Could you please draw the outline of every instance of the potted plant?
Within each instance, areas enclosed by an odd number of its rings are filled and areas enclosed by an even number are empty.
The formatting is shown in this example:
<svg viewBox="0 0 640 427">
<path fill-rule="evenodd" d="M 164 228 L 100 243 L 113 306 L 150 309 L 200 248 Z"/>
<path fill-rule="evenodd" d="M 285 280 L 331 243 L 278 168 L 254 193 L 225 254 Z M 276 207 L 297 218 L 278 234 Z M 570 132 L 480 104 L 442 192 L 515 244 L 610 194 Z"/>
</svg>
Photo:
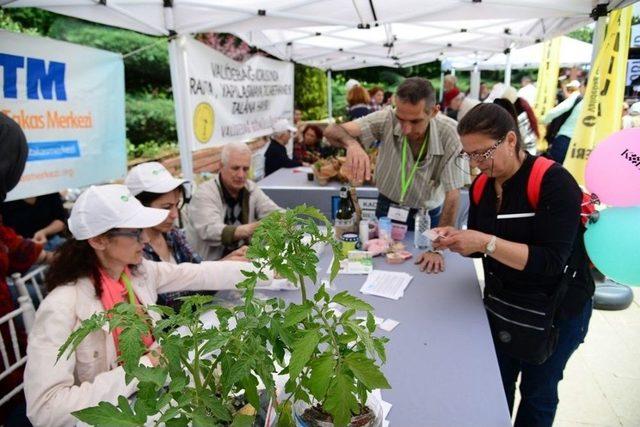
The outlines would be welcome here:
<svg viewBox="0 0 640 427">
<path fill-rule="evenodd" d="M 308 295 L 308 282 L 317 283 L 317 271 L 318 257 L 313 248 L 319 243 L 331 246 L 334 256 L 329 280 L 330 284 L 337 274 L 342 256 L 341 245 L 334 237 L 331 225 L 318 209 L 302 206 L 285 212 L 277 212 L 264 219 L 254 235 L 248 253 L 258 271 L 248 274 L 243 286 L 252 290 L 261 274 L 270 269 L 301 288 L 301 304 L 292 303 L 271 314 L 274 334 L 272 341 L 274 357 L 284 369 L 280 372 L 289 376 L 285 390 L 290 396 L 279 405 L 280 425 L 290 425 L 294 421 L 299 424 L 316 425 L 376 425 L 382 421 L 377 409 L 367 407 L 368 394 L 376 388 L 391 388 L 376 362 L 386 360 L 385 349 L 386 338 L 372 335 L 376 328 L 372 306 L 344 291 L 331 296 L 325 284 L 320 285 L 312 296 Z M 291 402 L 295 402 L 294 414 L 295 420 L 288 419 L 291 409 Z M 318 223 L 324 225 L 324 229 L 319 228 Z M 288 352 L 290 360 L 284 359 Z"/>
<path fill-rule="evenodd" d="M 84 321 L 59 350 L 59 358 L 73 351 L 86 336 L 108 324 L 110 330 L 121 327 L 119 356 L 128 381 L 139 380 L 137 398 L 132 401 L 121 395 L 117 405 L 106 402 L 73 413 L 79 420 L 94 425 L 125 425 L 164 424 L 168 426 L 204 425 L 252 425 L 261 406 L 258 384 L 263 382 L 265 400 L 276 400 L 274 374 L 289 375 L 284 391 L 289 395 L 278 405 L 278 426 L 285 426 L 303 422 L 313 425 L 328 423 L 338 425 L 374 425 L 382 421 L 378 409 L 367 407 L 368 393 L 374 389 L 390 387 L 376 362 L 385 360 L 385 344 L 388 339 L 373 336 L 375 323 L 371 305 L 343 291 L 331 296 L 324 285 L 320 285 L 311 297 L 307 292 L 308 282 L 317 283 L 318 245 L 329 245 L 334 255 L 329 282 L 336 277 L 342 255 L 340 243 L 335 239 L 330 222 L 315 208 L 301 206 L 285 212 L 276 212 L 265 218 L 254 234 L 248 255 L 255 267 L 237 287 L 244 290 L 243 305 L 231 308 L 210 305 L 212 298 L 207 296 L 187 297 L 179 312 L 163 306 L 139 307 L 124 303 Z M 254 296 L 257 279 L 265 279 L 267 269 L 301 287 L 301 303 L 288 303 L 281 299 L 260 300 Z M 147 351 L 141 337 L 150 331 L 162 349 L 157 367 L 146 367 L 139 364 L 140 357 Z M 200 317 L 213 309 L 220 323 L 206 328 Z M 239 396 L 251 406 L 241 407 Z M 151 318 L 165 316 L 154 325 Z"/>
<path fill-rule="evenodd" d="M 192 296 L 185 299 L 179 313 L 168 307 L 158 306 L 141 307 L 123 303 L 104 313 L 97 314 L 82 323 L 59 350 L 58 359 L 73 350 L 90 333 L 108 324 L 110 330 L 121 328 L 119 347 L 121 351 L 119 359 L 126 373 L 127 384 L 134 379 L 139 380 L 137 396 L 131 402 L 123 396 L 119 397 L 117 406 L 107 402 L 73 413 L 80 420 L 91 425 L 158 425 L 177 426 L 198 425 L 221 425 L 248 426 L 253 424 L 261 404 L 257 387 L 260 379 L 265 386 L 267 398 L 272 397 L 274 388 L 273 374 L 275 370 L 272 357 L 267 348 L 270 333 L 268 326 L 270 318 L 267 312 L 277 309 L 278 301 L 249 301 L 246 305 L 229 309 L 210 305 L 212 296 Z M 155 367 L 146 367 L 139 364 L 140 357 L 148 351 L 141 337 L 150 330 L 151 319 L 154 312 L 166 316 L 151 327 L 155 341 L 162 350 L 158 354 L 160 363 Z M 213 308 L 220 324 L 206 328 L 201 319 L 202 315 Z"/>
</svg>

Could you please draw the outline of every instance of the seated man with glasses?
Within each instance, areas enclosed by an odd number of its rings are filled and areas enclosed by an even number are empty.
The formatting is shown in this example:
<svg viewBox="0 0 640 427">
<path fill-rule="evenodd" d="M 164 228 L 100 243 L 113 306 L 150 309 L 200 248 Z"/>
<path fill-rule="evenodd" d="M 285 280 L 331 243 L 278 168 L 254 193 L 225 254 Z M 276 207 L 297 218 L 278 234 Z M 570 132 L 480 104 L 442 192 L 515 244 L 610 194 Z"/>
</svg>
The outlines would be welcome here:
<svg viewBox="0 0 640 427">
<path fill-rule="evenodd" d="M 330 143 L 347 149 L 347 166 L 351 168 L 354 181 L 359 182 L 370 179 L 371 171 L 369 158 L 362 146 L 368 147 L 375 141 L 381 141 L 376 168 L 375 180 L 379 193 L 376 216 L 388 216 L 394 220 L 406 223 L 410 231 L 414 228 L 414 217 L 419 208 L 426 208 L 429 212 L 432 226 L 454 226 L 459 202 L 459 189 L 469 182 L 468 167 L 461 169 L 456 166 L 455 160 L 462 148 L 456 129 L 455 121 L 439 113 L 439 107 L 436 103 L 435 89 L 427 79 L 414 77 L 403 80 L 395 93 L 396 109 L 387 108 L 351 122 L 340 125 L 330 125 L 325 132 L 325 136 Z M 440 253 L 426 251 L 416 259 L 422 270 L 436 273 L 444 270 L 444 259 Z"/>
<path fill-rule="evenodd" d="M 254 182 L 248 179 L 252 154 L 248 146 L 243 143 L 229 143 L 224 146 L 221 152 L 221 160 L 222 166 L 219 174 L 199 186 L 187 208 L 186 234 L 189 242 L 205 260 L 218 260 L 247 244 L 258 226 L 260 220 L 272 212 L 280 209 Z"/>
<path fill-rule="evenodd" d="M 167 210 L 169 213 L 164 221 L 157 225 L 149 228 L 146 233 L 150 240 L 144 244 L 143 255 L 146 259 L 157 262 L 161 261 L 179 264 L 184 262 L 199 263 L 203 260 L 190 246 L 187 241 L 183 230 L 179 229 L 175 224 L 180 215 L 180 210 L 184 202 L 185 190 L 184 186 L 185 180 L 174 178 L 164 166 L 157 162 L 149 162 L 140 164 L 131 169 L 125 179 L 125 183 L 131 192 L 144 206 L 154 208 Z M 164 305 L 180 308 L 178 297 L 189 295 L 193 292 L 173 292 L 160 294 L 158 298 L 158 303 Z M 240 249 L 225 258 L 225 260 L 244 260 L 244 249 Z M 132 231 L 113 231 L 112 235 L 121 235 L 133 237 L 140 236 L 140 230 Z"/>
</svg>

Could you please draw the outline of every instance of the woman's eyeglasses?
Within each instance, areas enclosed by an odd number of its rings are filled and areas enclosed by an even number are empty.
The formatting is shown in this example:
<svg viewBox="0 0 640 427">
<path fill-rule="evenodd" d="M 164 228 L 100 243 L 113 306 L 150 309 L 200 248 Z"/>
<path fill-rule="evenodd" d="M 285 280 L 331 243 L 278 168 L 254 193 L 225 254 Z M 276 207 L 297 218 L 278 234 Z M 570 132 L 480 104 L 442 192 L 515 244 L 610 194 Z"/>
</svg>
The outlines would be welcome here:
<svg viewBox="0 0 640 427">
<path fill-rule="evenodd" d="M 114 237 L 128 237 L 136 239 L 136 241 L 140 243 L 142 241 L 142 237 L 143 229 L 128 230 L 118 229 L 113 229 L 107 232 L 108 235 Z"/>
<path fill-rule="evenodd" d="M 506 137 L 500 138 L 502 139 L 497 140 L 495 144 L 491 147 L 485 151 L 480 153 L 467 153 L 463 151 L 458 155 L 458 159 L 469 162 L 469 161 L 473 161 L 477 163 L 480 163 L 489 159 L 493 159 L 493 155 L 500 144 L 502 144 Z"/>
</svg>

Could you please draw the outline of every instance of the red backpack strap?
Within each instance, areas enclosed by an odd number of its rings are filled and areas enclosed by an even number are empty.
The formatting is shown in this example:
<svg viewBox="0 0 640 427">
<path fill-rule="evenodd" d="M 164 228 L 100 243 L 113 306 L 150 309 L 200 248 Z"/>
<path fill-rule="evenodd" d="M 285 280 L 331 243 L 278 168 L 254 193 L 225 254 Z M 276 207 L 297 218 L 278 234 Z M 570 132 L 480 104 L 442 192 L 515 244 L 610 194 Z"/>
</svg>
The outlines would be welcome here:
<svg viewBox="0 0 640 427">
<path fill-rule="evenodd" d="M 534 161 L 529 177 L 527 187 L 527 193 L 528 201 L 535 211 L 536 210 L 539 202 L 542 181 L 546 172 L 556 161 L 543 157 L 537 157 Z"/>
<path fill-rule="evenodd" d="M 476 205 L 478 205 L 480 201 L 485 187 L 488 180 L 488 176 L 482 172 L 475 180 L 473 184 L 472 195 L 472 202 Z"/>
</svg>

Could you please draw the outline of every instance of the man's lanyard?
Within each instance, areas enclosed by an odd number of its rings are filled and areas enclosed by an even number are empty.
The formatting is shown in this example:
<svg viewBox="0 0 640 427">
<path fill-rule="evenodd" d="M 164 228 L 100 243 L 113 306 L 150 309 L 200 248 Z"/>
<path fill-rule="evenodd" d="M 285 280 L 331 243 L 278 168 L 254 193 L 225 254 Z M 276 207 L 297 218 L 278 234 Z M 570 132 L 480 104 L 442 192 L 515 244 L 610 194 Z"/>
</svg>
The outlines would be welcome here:
<svg viewBox="0 0 640 427">
<path fill-rule="evenodd" d="M 136 298 L 134 293 L 133 290 L 131 281 L 127 274 L 123 272 L 120 278 L 123 284 L 124 284 L 127 291 L 129 302 L 130 304 L 135 305 L 137 304 Z"/>
<path fill-rule="evenodd" d="M 421 146 L 418 156 L 415 160 L 414 164 L 411 169 L 410 174 L 408 180 L 406 177 L 406 149 L 408 144 L 406 136 L 403 139 L 402 161 L 401 178 L 401 194 L 399 203 L 403 204 L 405 196 L 412 182 L 419 163 L 422 156 L 425 148 L 428 144 L 429 134 L 429 129 L 427 128 L 424 140 Z"/>
</svg>

